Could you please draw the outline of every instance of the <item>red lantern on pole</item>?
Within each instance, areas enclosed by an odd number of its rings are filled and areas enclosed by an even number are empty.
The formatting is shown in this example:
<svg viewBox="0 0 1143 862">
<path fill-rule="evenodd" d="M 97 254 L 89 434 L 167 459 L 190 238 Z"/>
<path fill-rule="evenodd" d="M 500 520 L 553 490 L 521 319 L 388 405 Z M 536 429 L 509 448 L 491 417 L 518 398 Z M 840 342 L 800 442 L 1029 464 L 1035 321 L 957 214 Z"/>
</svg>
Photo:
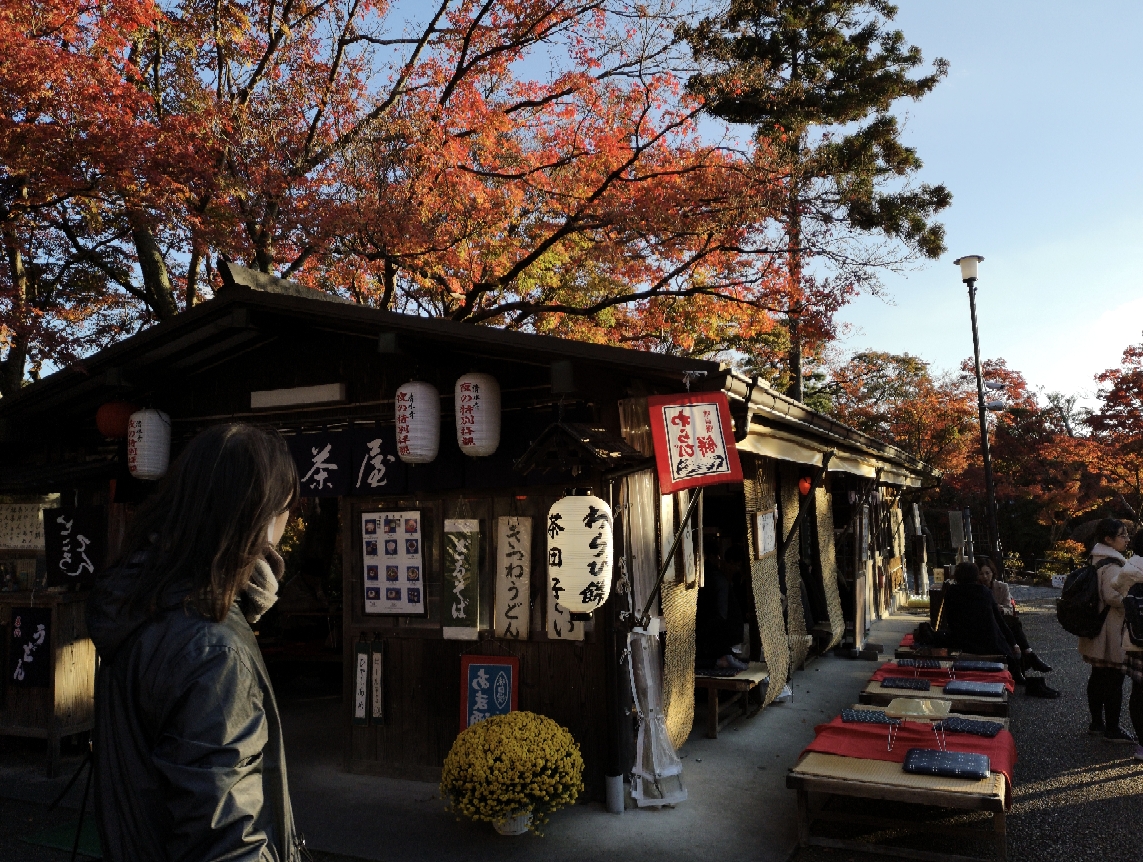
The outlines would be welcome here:
<svg viewBox="0 0 1143 862">
<path fill-rule="evenodd" d="M 119 439 L 127 437 L 129 421 L 132 414 L 139 410 L 138 406 L 125 401 L 116 400 L 104 403 L 98 409 L 95 415 L 97 428 L 103 436 L 112 439 Z"/>
<path fill-rule="evenodd" d="M 805 476 L 799 479 L 798 487 L 801 496 L 805 496 L 809 494 L 812 486 L 812 478 Z"/>
</svg>

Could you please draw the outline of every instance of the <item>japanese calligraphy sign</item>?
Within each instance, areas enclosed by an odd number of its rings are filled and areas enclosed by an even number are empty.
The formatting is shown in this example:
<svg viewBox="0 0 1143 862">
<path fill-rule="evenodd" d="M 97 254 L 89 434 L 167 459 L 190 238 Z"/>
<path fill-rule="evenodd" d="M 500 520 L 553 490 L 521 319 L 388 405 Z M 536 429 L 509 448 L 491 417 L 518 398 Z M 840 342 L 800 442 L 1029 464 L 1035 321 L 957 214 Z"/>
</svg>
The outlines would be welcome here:
<svg viewBox="0 0 1143 862">
<path fill-rule="evenodd" d="M 353 724 L 358 725 L 368 724 L 369 666 L 369 644 L 361 639 L 357 644 L 355 651 L 354 690 L 354 711 Z"/>
<path fill-rule="evenodd" d="M 44 548 L 44 537 L 41 504 L 31 504 L 0 504 L 0 548 L 15 550 L 39 550 Z"/>
<path fill-rule="evenodd" d="M 506 714 L 517 709 L 518 697 L 519 660 L 515 657 L 506 657 L 475 655 L 461 656 L 460 730 L 464 730 L 487 717 Z"/>
<path fill-rule="evenodd" d="M 569 611 L 559 603 L 549 588 L 547 595 L 546 631 L 549 639 L 556 640 L 582 641 L 584 637 L 584 622 L 572 620 Z"/>
<path fill-rule="evenodd" d="M 406 488 L 407 468 L 397 455 L 395 430 L 391 425 L 378 423 L 371 425 L 355 425 L 351 432 L 351 458 L 350 493 L 357 495 L 382 495 L 403 493 Z"/>
<path fill-rule="evenodd" d="M 106 547 L 107 527 L 105 510 L 101 507 L 44 509 L 47 580 L 49 587 L 75 583 L 88 584 L 93 582 L 95 574 L 103 565 Z"/>
<path fill-rule="evenodd" d="M 609 505 L 599 497 L 585 494 L 566 496 L 557 501 L 549 511 L 545 528 L 547 537 L 548 589 L 555 601 L 573 614 L 589 615 L 601 606 L 609 596 L 612 578 L 613 544 L 612 514 Z"/>
<path fill-rule="evenodd" d="M 295 462 L 303 497 L 332 497 L 345 495 L 351 486 L 351 480 L 355 474 L 350 456 L 350 435 L 343 431 L 298 434 L 288 440 L 290 451 Z"/>
<path fill-rule="evenodd" d="M 8 648 L 7 683 L 15 687 L 43 688 L 49 686 L 51 681 L 51 608 L 13 607 L 11 611 L 11 624 Z"/>
<path fill-rule="evenodd" d="M 423 530 L 420 511 L 370 512 L 361 514 L 365 601 L 365 614 L 421 614 L 425 610 Z"/>
<path fill-rule="evenodd" d="M 724 392 L 647 397 L 648 409 L 661 490 L 663 494 L 700 486 L 742 481 L 742 472 L 733 437 L 728 401 Z"/>
<path fill-rule="evenodd" d="M 495 583 L 496 634 L 500 637 L 514 639 L 528 639 L 530 623 L 530 600 L 532 519 L 528 517 L 499 517 L 497 523 L 497 557 Z"/>
<path fill-rule="evenodd" d="M 776 508 L 771 510 L 754 514 L 754 527 L 753 534 L 755 558 L 760 559 L 767 554 L 775 552 L 777 548 L 777 538 L 776 534 L 777 514 Z"/>
<path fill-rule="evenodd" d="M 480 542 L 479 519 L 445 519 L 444 524 L 444 582 L 442 599 L 443 635 L 446 639 L 477 640 L 479 627 L 479 606 L 480 586 L 479 582 Z"/>
</svg>

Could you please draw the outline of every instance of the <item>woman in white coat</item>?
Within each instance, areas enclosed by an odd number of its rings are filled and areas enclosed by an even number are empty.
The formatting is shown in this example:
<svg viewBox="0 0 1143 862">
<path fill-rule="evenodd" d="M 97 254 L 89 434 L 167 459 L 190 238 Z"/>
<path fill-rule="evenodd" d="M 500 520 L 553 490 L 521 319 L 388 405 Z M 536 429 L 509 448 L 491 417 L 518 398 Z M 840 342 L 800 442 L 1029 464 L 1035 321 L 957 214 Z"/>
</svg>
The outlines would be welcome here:
<svg viewBox="0 0 1143 862">
<path fill-rule="evenodd" d="M 1129 535 L 1124 524 L 1116 519 L 1104 519 L 1099 522 L 1095 535 L 1096 541 L 1091 551 L 1091 562 L 1098 567 L 1100 608 L 1108 611 L 1099 635 L 1093 638 L 1079 638 L 1078 648 L 1083 660 L 1093 667 L 1087 687 L 1088 702 L 1092 720 L 1088 733 L 1101 733 L 1108 742 L 1133 743 L 1135 739 L 1119 726 L 1122 703 L 1123 666 L 1125 657 L 1122 641 L 1123 616 L 1122 595 L 1115 586 L 1121 569 L 1126 560 L 1123 555 L 1128 546 Z M 1101 562 L 1109 559 L 1110 563 L 1100 566 Z"/>
<path fill-rule="evenodd" d="M 1129 712 L 1137 739 L 1143 742 L 1143 647 L 1136 645 L 1131 641 L 1125 624 L 1121 633 L 1124 656 L 1124 671 L 1132 678 L 1132 688 L 1129 703 Z M 1138 595 L 1143 588 L 1143 529 L 1138 529 L 1132 541 L 1133 556 L 1127 560 L 1117 574 L 1115 587 L 1120 596 L 1124 597 L 1135 588 L 1134 594 Z M 1134 757 L 1139 760 L 1143 760 L 1143 745 L 1137 745 Z"/>
</svg>

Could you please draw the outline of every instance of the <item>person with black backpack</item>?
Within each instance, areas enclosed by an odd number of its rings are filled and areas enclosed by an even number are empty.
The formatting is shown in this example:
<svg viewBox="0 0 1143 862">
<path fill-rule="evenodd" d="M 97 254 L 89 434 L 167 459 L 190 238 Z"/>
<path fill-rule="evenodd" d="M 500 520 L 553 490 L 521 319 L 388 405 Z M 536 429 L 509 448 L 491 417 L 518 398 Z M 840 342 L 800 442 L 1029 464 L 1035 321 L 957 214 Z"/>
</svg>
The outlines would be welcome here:
<svg viewBox="0 0 1143 862">
<path fill-rule="evenodd" d="M 1078 649 L 1084 661 L 1093 667 L 1086 690 L 1092 720 L 1088 733 L 1101 734 L 1107 742 L 1134 743 L 1135 739 L 1118 725 L 1122 706 L 1123 667 L 1125 656 L 1122 641 L 1124 618 L 1122 597 L 1115 586 L 1125 559 L 1123 555 L 1128 546 L 1129 535 L 1124 523 L 1110 518 L 1098 522 L 1090 555 L 1091 563 L 1098 575 L 1099 612 L 1103 617 L 1102 625 L 1093 637 L 1079 637 Z M 1069 591 L 1065 584 L 1064 598 Z"/>
<path fill-rule="evenodd" d="M 1132 688 L 1129 703 L 1129 713 L 1138 740 L 1143 741 L 1143 529 L 1137 529 L 1132 541 L 1133 556 L 1128 559 L 1118 574 L 1115 584 L 1117 590 L 1123 597 L 1125 620 L 1122 630 L 1122 644 L 1125 656 L 1124 671 L 1132 678 Z M 1138 760 L 1143 760 L 1143 745 L 1137 745 L 1134 756 Z"/>
</svg>

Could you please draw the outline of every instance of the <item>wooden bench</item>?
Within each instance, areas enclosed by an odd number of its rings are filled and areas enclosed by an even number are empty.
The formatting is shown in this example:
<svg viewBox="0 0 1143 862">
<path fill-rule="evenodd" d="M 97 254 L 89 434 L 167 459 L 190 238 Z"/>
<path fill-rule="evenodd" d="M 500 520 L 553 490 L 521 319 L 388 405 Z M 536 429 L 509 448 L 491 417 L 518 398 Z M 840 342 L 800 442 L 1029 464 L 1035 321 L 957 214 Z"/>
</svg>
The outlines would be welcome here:
<svg viewBox="0 0 1143 862">
<path fill-rule="evenodd" d="M 858 851 L 936 862 L 977 862 L 972 857 L 874 843 L 870 841 L 813 836 L 811 828 L 815 822 L 831 821 L 881 827 L 907 832 L 926 832 L 992 838 L 997 856 L 1002 862 L 1006 859 L 1005 777 L 999 773 L 991 773 L 988 778 L 976 781 L 904 773 L 899 763 L 809 752 L 787 774 L 787 787 L 797 791 L 797 817 L 799 844 Z M 914 811 L 902 811 L 900 817 L 876 817 L 825 809 L 834 796 L 883 800 L 894 803 L 890 811 L 902 804 L 932 806 L 957 810 L 986 811 L 992 814 L 990 830 L 928 822 L 909 816 Z"/>
<path fill-rule="evenodd" d="M 859 699 L 861 703 L 877 706 L 886 706 L 895 698 L 907 697 L 918 698 L 927 698 L 952 701 L 951 711 L 955 713 L 980 716 L 1009 716 L 1008 693 L 1006 689 L 1000 697 L 992 697 L 977 695 L 953 695 L 945 694 L 943 688 L 933 683 L 928 692 L 896 688 L 884 688 L 879 681 L 871 680 L 860 694 Z"/>
<path fill-rule="evenodd" d="M 958 650 L 920 646 L 910 646 L 906 647 L 898 646 L 894 652 L 894 659 L 936 658 L 943 661 L 959 659 L 981 661 L 988 661 L 1006 663 L 1008 657 L 1000 655 L 980 655 L 963 653 Z"/>
<path fill-rule="evenodd" d="M 720 730 L 738 717 L 751 717 L 761 709 L 761 701 L 751 709 L 749 702 L 749 692 L 768 680 L 768 670 L 763 663 L 751 663 L 748 669 L 728 677 L 701 676 L 696 673 L 695 681 L 696 689 L 701 688 L 707 690 L 707 723 L 706 734 L 708 738 L 716 739 Z M 733 706 L 740 706 L 740 710 L 724 718 L 721 713 Z M 719 697 L 721 692 L 731 692 L 730 696 L 724 700 Z"/>
</svg>

